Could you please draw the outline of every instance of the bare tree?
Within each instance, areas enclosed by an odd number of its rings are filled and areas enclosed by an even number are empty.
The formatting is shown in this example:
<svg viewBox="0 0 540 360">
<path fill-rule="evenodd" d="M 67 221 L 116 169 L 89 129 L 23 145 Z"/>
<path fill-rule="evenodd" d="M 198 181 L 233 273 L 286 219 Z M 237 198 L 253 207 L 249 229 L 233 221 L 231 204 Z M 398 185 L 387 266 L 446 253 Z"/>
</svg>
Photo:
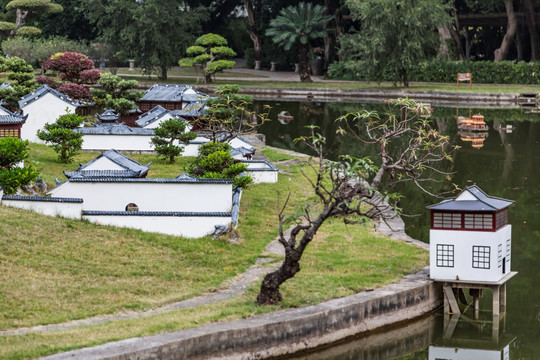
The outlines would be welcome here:
<svg viewBox="0 0 540 360">
<path fill-rule="evenodd" d="M 310 165 L 316 174 L 313 180 L 305 174 L 309 180 L 318 200 L 315 204 L 304 207 L 299 217 L 289 217 L 284 215 L 289 197 L 279 211 L 279 241 L 285 250 L 285 258 L 279 269 L 264 277 L 257 299 L 258 304 L 274 304 L 282 300 L 279 289 L 281 285 L 300 271 L 300 260 L 307 246 L 313 239 L 321 225 L 331 216 L 340 216 L 348 223 L 377 218 L 384 220 L 396 215 L 399 194 L 389 192 L 398 181 L 411 180 L 425 192 L 431 193 L 425 185 L 426 182 L 440 181 L 448 175 L 435 164 L 450 159 L 454 149 L 448 145 L 448 138 L 439 134 L 430 124 L 429 116 L 431 112 L 430 106 L 407 99 L 396 99 L 388 102 L 390 112 L 381 118 L 377 112 L 363 112 L 345 115 L 338 120 L 345 125 L 337 131 L 341 133 L 350 133 L 360 141 L 377 146 L 379 151 L 378 167 L 368 158 L 355 158 L 347 155 L 337 162 L 328 161 L 323 158 L 324 137 L 314 133 L 308 137 L 299 138 L 319 154 L 315 165 Z M 284 226 L 293 220 L 294 224 L 289 232 L 284 232 Z M 432 176 L 438 173 L 439 179 Z"/>
</svg>

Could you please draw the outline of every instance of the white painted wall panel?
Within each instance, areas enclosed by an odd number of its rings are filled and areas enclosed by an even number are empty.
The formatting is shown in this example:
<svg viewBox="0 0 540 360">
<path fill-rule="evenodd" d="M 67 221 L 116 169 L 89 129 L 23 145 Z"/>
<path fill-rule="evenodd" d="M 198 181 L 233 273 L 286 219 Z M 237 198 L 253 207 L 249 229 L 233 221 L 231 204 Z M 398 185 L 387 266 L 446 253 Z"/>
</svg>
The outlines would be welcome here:
<svg viewBox="0 0 540 360">
<path fill-rule="evenodd" d="M 85 168 L 85 170 L 125 170 L 123 167 L 117 164 L 109 159 L 105 157 L 101 157 Z"/>
<path fill-rule="evenodd" d="M 83 203 L 64 203 L 60 202 L 38 201 L 5 200 L 2 200 L 2 205 L 23 209 L 46 215 L 55 217 L 57 216 L 66 218 L 79 219 L 81 218 L 82 207 Z"/>
<path fill-rule="evenodd" d="M 495 232 L 473 231 L 430 230 L 430 278 L 438 280 L 456 280 L 457 276 L 460 280 L 471 281 L 477 281 L 496 282 L 510 272 L 511 261 L 506 256 L 507 239 L 511 239 L 511 225 L 507 225 Z M 454 267 L 437 267 L 437 244 L 447 244 L 454 245 Z M 490 269 L 485 269 L 473 268 L 473 246 L 490 246 Z M 498 254 L 499 245 L 501 245 L 503 252 L 503 257 L 506 258 L 505 274 L 502 273 L 503 267 L 499 267 Z"/>
<path fill-rule="evenodd" d="M 221 225 L 228 226 L 231 222 L 231 217 L 189 217 L 167 216 L 107 216 L 85 215 L 82 217 L 93 223 L 104 225 L 109 225 L 137 229 L 149 232 L 154 232 L 190 238 L 197 238 L 212 234 L 215 230 L 215 225 Z"/>
<path fill-rule="evenodd" d="M 443 360 L 441 359 L 456 360 L 501 360 L 502 351 L 498 350 L 470 349 L 463 348 L 447 347 L 442 347 L 430 346 L 428 359 L 431 360 Z"/>
<path fill-rule="evenodd" d="M 84 202 L 84 210 L 101 211 L 124 211 L 128 203 L 134 203 L 138 206 L 140 211 L 169 211 L 192 212 L 230 212 L 232 207 L 232 184 L 197 184 L 181 183 L 115 182 L 73 182 L 69 181 L 62 184 L 49 193 L 54 197 L 83 198 Z"/>
<path fill-rule="evenodd" d="M 37 130 L 43 129 L 46 123 L 54 123 L 62 115 L 66 114 L 66 109 L 69 109 L 69 113 L 74 113 L 77 108 L 73 105 L 65 102 L 49 92 L 42 97 L 25 106 L 22 110 L 24 115 L 28 114 L 28 118 L 21 128 L 21 139 L 42 144 L 44 142 L 37 137 Z"/>
</svg>

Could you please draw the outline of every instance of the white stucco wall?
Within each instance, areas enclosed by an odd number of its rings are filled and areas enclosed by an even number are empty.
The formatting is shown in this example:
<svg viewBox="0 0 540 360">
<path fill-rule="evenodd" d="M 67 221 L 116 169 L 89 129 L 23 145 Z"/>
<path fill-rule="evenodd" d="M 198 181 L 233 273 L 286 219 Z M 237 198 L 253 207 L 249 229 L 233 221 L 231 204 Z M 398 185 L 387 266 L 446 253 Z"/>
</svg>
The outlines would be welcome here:
<svg viewBox="0 0 540 360">
<path fill-rule="evenodd" d="M 59 197 L 82 198 L 84 201 L 83 210 L 102 211 L 124 211 L 128 203 L 134 203 L 138 206 L 140 211 L 169 211 L 192 212 L 230 212 L 232 207 L 232 184 L 200 184 L 178 183 L 130 182 L 79 182 L 67 181 L 49 192 L 52 196 Z"/>
<path fill-rule="evenodd" d="M 461 360 L 509 360 L 509 344 L 503 350 L 481 349 L 472 349 L 452 347 L 442 347 L 430 346 L 428 360 L 443 360 L 441 359 Z"/>
<path fill-rule="evenodd" d="M 511 225 L 507 225 L 495 232 L 485 231 L 464 231 L 442 230 L 430 230 L 430 278 L 437 280 L 456 280 L 456 277 L 464 281 L 473 281 L 496 282 L 511 271 L 511 256 L 506 256 L 507 248 L 507 240 L 510 239 L 510 251 L 511 249 Z M 491 248 L 490 253 L 490 269 L 480 269 L 472 267 L 473 259 L 473 246 L 488 246 Z M 454 245 L 454 267 L 437 267 L 437 244 Z M 505 274 L 502 273 L 503 265 L 499 266 L 499 244 L 502 248 L 502 257 L 506 259 Z"/>
<path fill-rule="evenodd" d="M 252 149 L 253 147 L 254 146 L 250 144 L 243 140 L 239 138 L 234 138 L 228 142 L 230 144 L 232 148 L 238 148 L 243 147 L 247 149 Z"/>
<path fill-rule="evenodd" d="M 145 152 L 154 151 L 154 147 L 151 143 L 152 136 L 140 135 L 83 135 L 83 141 L 82 150 L 91 151 L 105 151 L 113 148 L 119 151 L 141 151 Z M 185 147 L 182 156 L 198 156 L 198 149 L 201 144 L 190 144 Z M 195 140 L 198 142 L 206 141 L 208 139 L 199 137 Z"/>
<path fill-rule="evenodd" d="M 22 108 L 23 114 L 24 115 L 28 114 L 28 117 L 21 130 L 21 139 L 42 144 L 44 142 L 37 137 L 37 131 L 43 128 L 46 123 L 54 123 L 62 115 L 66 114 L 66 109 L 69 109 L 69 113 L 75 113 L 76 107 L 73 105 L 58 98 L 50 93 L 47 93 L 42 97 L 34 101 Z"/>
<path fill-rule="evenodd" d="M 276 183 L 278 180 L 278 170 L 270 166 L 264 161 L 242 161 L 246 166 L 247 164 L 247 169 L 248 175 L 252 177 L 254 183 Z"/>
<path fill-rule="evenodd" d="M 83 218 L 88 220 L 93 223 L 104 225 L 109 225 L 137 229 L 149 232 L 154 232 L 178 236 L 182 236 L 188 238 L 196 238 L 205 236 L 214 233 L 215 229 L 215 225 L 223 225 L 228 226 L 231 222 L 231 217 L 214 217 L 210 216 L 198 217 L 162 216 L 115 216 L 84 215 Z"/>
<path fill-rule="evenodd" d="M 170 113 L 164 114 L 162 117 L 155 121 L 143 127 L 149 129 L 154 129 L 158 127 L 163 122 L 172 118 L 172 115 Z"/>
<path fill-rule="evenodd" d="M 38 213 L 50 216 L 58 216 L 66 218 L 79 219 L 81 218 L 82 207 L 83 203 L 76 203 L 68 202 L 70 203 L 43 201 L 32 201 L 14 200 L 2 199 L 2 205 L 17 208 L 29 210 Z"/>
</svg>

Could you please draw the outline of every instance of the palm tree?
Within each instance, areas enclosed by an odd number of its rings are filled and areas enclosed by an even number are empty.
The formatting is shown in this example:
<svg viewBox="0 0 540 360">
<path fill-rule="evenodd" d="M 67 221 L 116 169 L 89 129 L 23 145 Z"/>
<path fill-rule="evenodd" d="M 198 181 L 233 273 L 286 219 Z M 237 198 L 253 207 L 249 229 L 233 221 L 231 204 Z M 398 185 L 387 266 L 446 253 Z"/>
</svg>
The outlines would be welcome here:
<svg viewBox="0 0 540 360">
<path fill-rule="evenodd" d="M 309 61 L 310 49 L 310 41 L 314 39 L 323 37 L 328 31 L 323 27 L 333 17 L 324 14 L 325 8 L 319 5 L 314 6 L 310 3 L 301 2 L 296 6 L 290 6 L 281 10 L 278 16 L 270 21 L 270 28 L 266 30 L 266 35 L 272 37 L 273 42 L 283 46 L 285 50 L 289 51 L 294 44 L 298 45 L 299 74 L 301 82 L 312 82 L 310 77 L 311 69 Z"/>
</svg>

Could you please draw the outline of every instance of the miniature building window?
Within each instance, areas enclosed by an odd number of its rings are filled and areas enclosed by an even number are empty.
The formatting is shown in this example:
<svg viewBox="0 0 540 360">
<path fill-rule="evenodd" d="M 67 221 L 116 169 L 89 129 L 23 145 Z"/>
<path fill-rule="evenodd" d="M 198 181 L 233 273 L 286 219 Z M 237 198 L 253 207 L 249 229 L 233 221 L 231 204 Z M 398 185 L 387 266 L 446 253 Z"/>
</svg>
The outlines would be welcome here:
<svg viewBox="0 0 540 360">
<path fill-rule="evenodd" d="M 1 138 L 6 137 L 19 137 L 19 133 L 18 129 L 0 129 L 0 136 Z"/>
<path fill-rule="evenodd" d="M 503 251 L 502 248 L 502 244 L 499 244 L 498 247 L 498 268 L 501 268 L 502 266 L 502 260 L 503 256 L 502 255 Z"/>
<path fill-rule="evenodd" d="M 511 239 L 507 239 L 506 244 L 506 261 L 510 261 L 511 247 Z"/>
<path fill-rule="evenodd" d="M 462 227 L 461 222 L 461 213 L 452 213 L 434 212 L 433 217 L 433 228 L 459 229 Z"/>
<path fill-rule="evenodd" d="M 488 246 L 473 246 L 473 262 L 472 266 L 473 268 L 484 269 L 490 269 L 490 247 Z"/>
<path fill-rule="evenodd" d="M 483 230 L 484 229 L 493 229 L 493 218 L 492 214 L 479 214 L 467 213 L 464 217 L 464 228 L 467 229 Z"/>
<path fill-rule="evenodd" d="M 130 203 L 126 206 L 125 211 L 139 211 L 139 207 L 134 203 Z"/>
<path fill-rule="evenodd" d="M 436 260 L 437 266 L 438 267 L 454 267 L 454 245 L 441 244 L 437 244 Z"/>
<path fill-rule="evenodd" d="M 507 224 L 508 224 L 508 210 L 506 209 L 504 209 L 496 213 L 496 227 L 497 229 Z"/>
</svg>

